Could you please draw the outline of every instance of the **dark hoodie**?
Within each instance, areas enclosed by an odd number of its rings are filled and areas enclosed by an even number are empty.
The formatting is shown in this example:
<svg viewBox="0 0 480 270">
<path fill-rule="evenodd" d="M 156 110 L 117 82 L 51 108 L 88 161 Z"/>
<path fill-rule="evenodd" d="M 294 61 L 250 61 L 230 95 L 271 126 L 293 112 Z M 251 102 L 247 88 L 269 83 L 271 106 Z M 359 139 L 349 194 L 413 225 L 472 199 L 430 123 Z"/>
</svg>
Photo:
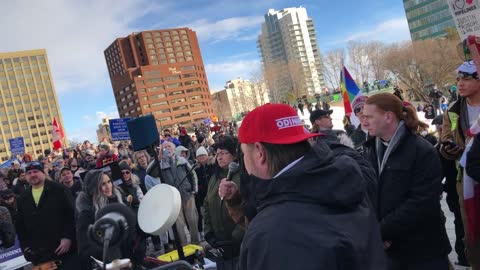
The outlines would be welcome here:
<svg viewBox="0 0 480 270">
<path fill-rule="evenodd" d="M 240 269 L 252 270 L 269 269 L 300 269 L 304 270 L 315 269 L 349 269 L 376 270 L 385 269 L 385 256 L 379 228 L 374 214 L 369 205 L 366 190 L 366 183 L 356 162 L 350 156 L 334 154 L 325 143 L 320 142 L 314 145 L 300 162 L 276 178 L 267 180 L 252 177 L 259 212 L 250 224 L 243 241 L 240 260 Z"/>
</svg>

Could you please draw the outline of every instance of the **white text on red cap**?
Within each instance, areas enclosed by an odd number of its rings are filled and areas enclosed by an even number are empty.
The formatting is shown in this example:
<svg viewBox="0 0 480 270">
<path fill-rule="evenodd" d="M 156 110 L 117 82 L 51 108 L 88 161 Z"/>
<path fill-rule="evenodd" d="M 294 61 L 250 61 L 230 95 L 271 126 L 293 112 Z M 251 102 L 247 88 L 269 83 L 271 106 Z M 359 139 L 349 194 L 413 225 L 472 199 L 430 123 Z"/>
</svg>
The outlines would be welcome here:
<svg viewBox="0 0 480 270">
<path fill-rule="evenodd" d="M 297 116 L 290 116 L 292 117 L 287 117 L 274 120 L 276 121 L 276 124 L 279 129 L 281 129 L 288 128 L 296 126 L 302 126 L 302 124 L 300 118 Z"/>
</svg>

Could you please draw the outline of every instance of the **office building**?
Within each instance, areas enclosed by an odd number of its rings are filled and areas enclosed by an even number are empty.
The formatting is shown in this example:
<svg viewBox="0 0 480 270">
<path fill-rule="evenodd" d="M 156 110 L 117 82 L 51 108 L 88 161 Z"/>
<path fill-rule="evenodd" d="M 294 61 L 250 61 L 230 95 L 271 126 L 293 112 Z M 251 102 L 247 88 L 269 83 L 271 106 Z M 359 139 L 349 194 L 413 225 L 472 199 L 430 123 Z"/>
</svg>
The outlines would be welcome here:
<svg viewBox="0 0 480 270">
<path fill-rule="evenodd" d="M 456 26 L 448 6 L 447 0 L 405 0 L 403 1 L 410 32 L 412 41 L 421 40 L 431 38 L 436 38 L 445 36 L 448 34 L 447 30 L 450 29 L 456 32 Z"/>
<path fill-rule="evenodd" d="M 320 53 L 317 42 L 313 20 L 308 17 L 306 9 L 303 6 L 298 8 L 288 8 L 276 11 L 271 8 L 265 16 L 265 21 L 262 25 L 261 33 L 258 38 L 258 45 L 263 63 L 264 74 L 270 93 L 270 99 L 274 102 L 279 102 L 284 101 L 288 98 L 296 98 L 305 95 L 314 95 L 314 93 L 320 93 L 324 86 L 324 81 L 321 62 Z"/>
<path fill-rule="evenodd" d="M 208 83 L 198 42 L 195 32 L 187 28 L 145 31 L 131 34 L 126 37 L 116 39 L 104 52 L 114 94 L 120 117 L 133 117 L 150 114 L 154 115 L 159 128 L 171 127 L 176 124 L 181 125 L 187 125 L 211 117 L 213 113 Z"/>
<path fill-rule="evenodd" d="M 264 83 L 252 83 L 251 81 L 238 78 L 226 82 L 225 89 L 212 94 L 212 99 L 218 118 L 227 120 L 234 119 L 240 119 L 242 114 L 250 111 L 259 106 L 269 103 L 269 97 L 268 92 Z"/>
<path fill-rule="evenodd" d="M 52 130 L 53 118 L 55 117 L 63 129 L 63 123 L 47 57 L 46 51 L 44 49 L 34 50 L 0 53 L 0 119 L 1 123 L 0 128 L 0 160 L 5 161 L 11 157 L 9 139 L 14 138 L 23 137 L 25 147 L 25 151 L 35 157 L 43 154 L 45 150 L 53 148 L 52 137 Z M 67 139 L 65 135 L 65 143 Z"/>
</svg>

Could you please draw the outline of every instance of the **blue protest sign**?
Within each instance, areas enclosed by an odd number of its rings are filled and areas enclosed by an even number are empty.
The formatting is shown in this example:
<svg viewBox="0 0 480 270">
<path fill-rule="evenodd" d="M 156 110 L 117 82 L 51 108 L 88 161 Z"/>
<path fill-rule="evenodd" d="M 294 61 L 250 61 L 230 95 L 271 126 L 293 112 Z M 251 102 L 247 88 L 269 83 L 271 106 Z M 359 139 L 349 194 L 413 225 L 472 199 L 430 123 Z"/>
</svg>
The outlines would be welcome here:
<svg viewBox="0 0 480 270">
<path fill-rule="evenodd" d="M 118 119 L 110 119 L 109 122 L 110 130 L 113 142 L 114 141 L 119 141 L 130 140 L 130 137 L 127 125 L 127 121 L 128 121 L 132 118 L 120 118 Z"/>
<path fill-rule="evenodd" d="M 25 149 L 23 137 L 16 137 L 18 138 L 13 138 L 9 139 L 10 146 L 11 152 L 12 155 L 23 154 L 25 153 Z"/>
<path fill-rule="evenodd" d="M 4 250 L 2 246 L 0 241 L 0 261 L 1 269 L 12 270 L 17 269 L 24 266 L 30 264 L 25 259 L 21 250 L 20 245 L 20 244 L 17 237 L 15 244 L 15 245 L 9 248 L 5 249 Z"/>
</svg>

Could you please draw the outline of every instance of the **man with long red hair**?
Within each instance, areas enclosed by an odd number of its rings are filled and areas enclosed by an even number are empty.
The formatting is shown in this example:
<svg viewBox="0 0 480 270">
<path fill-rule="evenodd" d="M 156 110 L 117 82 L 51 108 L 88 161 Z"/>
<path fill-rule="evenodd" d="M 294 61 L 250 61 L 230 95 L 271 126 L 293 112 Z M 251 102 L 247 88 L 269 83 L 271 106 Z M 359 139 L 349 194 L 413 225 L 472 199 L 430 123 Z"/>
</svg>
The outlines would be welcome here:
<svg viewBox="0 0 480 270">
<path fill-rule="evenodd" d="M 389 270 L 411 270 L 415 269 L 430 270 L 445 270 L 449 269 L 448 255 L 451 249 L 445 226 L 445 218 L 442 212 L 439 199 L 442 189 L 442 177 L 440 160 L 436 151 L 431 144 L 416 134 L 419 123 L 412 108 L 406 107 L 398 97 L 389 93 L 381 93 L 369 97 L 364 106 L 363 113 L 364 119 L 363 126 L 373 138 L 365 143 L 365 153 L 378 174 L 378 187 L 377 216 L 380 223 L 382 240 L 389 259 Z"/>
</svg>

